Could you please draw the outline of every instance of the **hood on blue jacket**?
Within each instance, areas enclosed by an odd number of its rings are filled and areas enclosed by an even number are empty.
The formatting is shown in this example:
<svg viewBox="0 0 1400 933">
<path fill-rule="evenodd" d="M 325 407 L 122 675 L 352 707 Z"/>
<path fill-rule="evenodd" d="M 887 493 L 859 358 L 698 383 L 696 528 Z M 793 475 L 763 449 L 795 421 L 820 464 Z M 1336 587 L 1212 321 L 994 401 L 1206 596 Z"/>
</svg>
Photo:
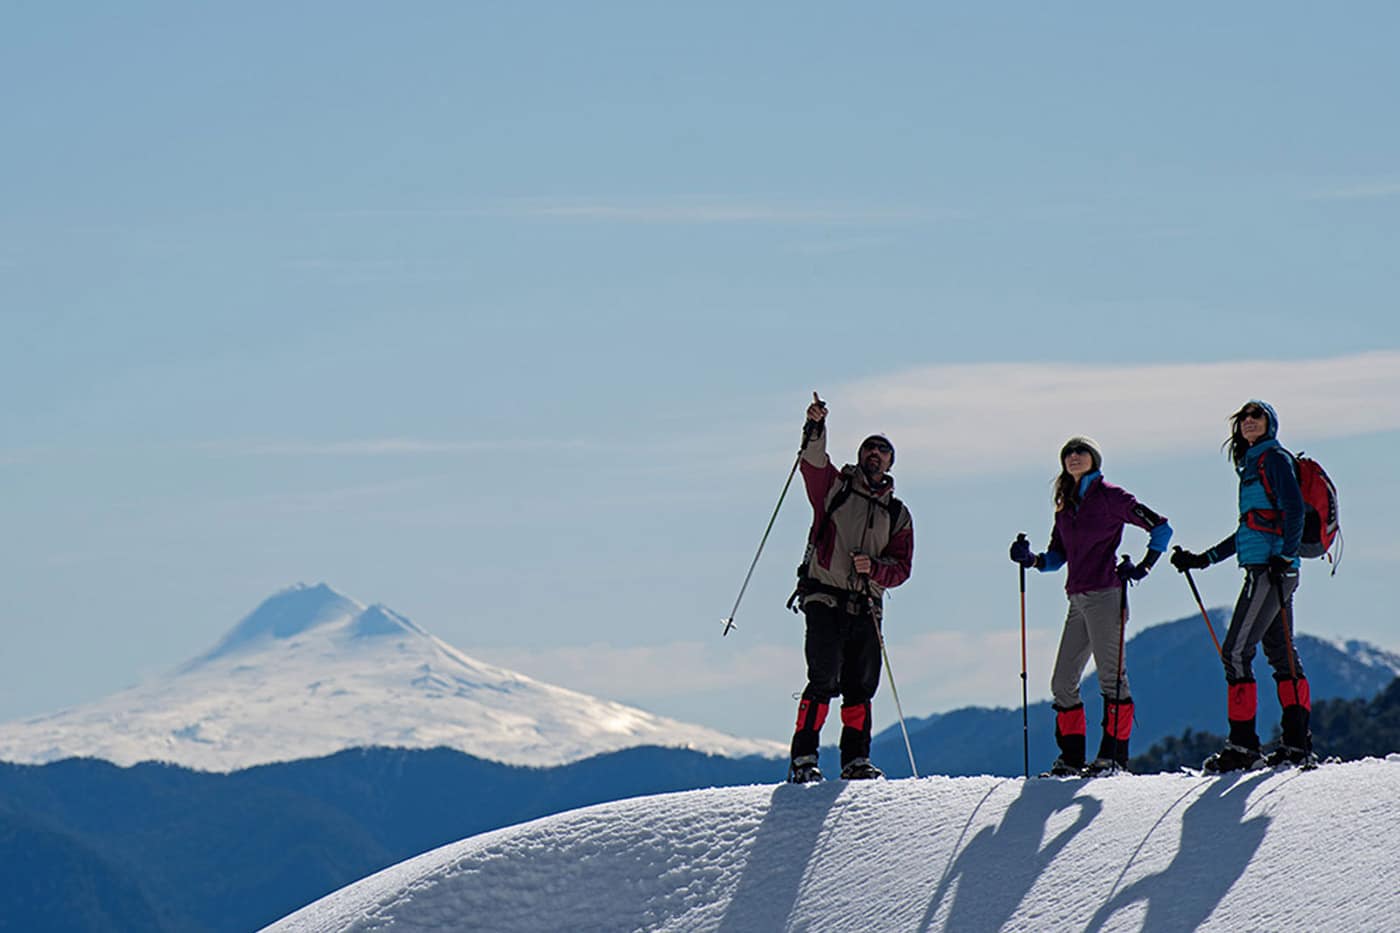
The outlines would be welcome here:
<svg viewBox="0 0 1400 933">
<path fill-rule="evenodd" d="M 1258 399 L 1251 399 L 1241 406 L 1240 412 L 1252 406 L 1257 406 L 1266 412 L 1267 419 L 1267 430 L 1264 439 L 1272 439 L 1276 437 L 1279 426 L 1278 416 L 1274 408 L 1268 402 Z"/>
</svg>

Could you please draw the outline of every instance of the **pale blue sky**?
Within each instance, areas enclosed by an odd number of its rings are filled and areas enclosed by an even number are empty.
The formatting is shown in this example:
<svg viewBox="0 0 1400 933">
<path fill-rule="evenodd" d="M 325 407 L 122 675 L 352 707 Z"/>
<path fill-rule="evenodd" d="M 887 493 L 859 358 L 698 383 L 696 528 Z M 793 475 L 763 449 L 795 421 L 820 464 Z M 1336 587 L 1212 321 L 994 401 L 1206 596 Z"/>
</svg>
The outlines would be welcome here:
<svg viewBox="0 0 1400 933">
<path fill-rule="evenodd" d="M 889 430 L 899 448 L 898 487 L 917 517 L 916 575 L 890 604 L 890 650 L 906 711 L 917 716 L 969 702 L 1019 703 L 1018 599 L 1005 545 L 1021 529 L 1043 544 L 1058 441 L 1082 430 L 1105 443 L 1107 475 L 1171 518 L 1185 546 L 1214 544 L 1234 522 L 1234 476 L 1217 451 L 1226 415 L 1253 394 L 1278 404 L 1285 443 L 1320 457 L 1341 484 L 1349 553 L 1336 579 L 1309 565 L 1298 607 L 1302 630 L 1399 646 L 1393 605 L 1400 376 L 1400 132 L 1393 118 L 1399 12 L 1390 5 L 1205 4 L 1149 13 L 1109 4 L 944 11 L 926 5 L 742 4 L 135 4 L 0 7 L 0 345 L 0 517 L 6 585 L 0 719 L 30 715 L 94 698 L 197 655 L 276 588 L 320 579 L 364 602 L 384 602 L 471 654 L 550 680 L 748 735 L 785 738 L 801 676 L 799 622 L 782 611 L 808 515 L 798 491 L 783 512 L 730 638 L 717 637 L 793 456 L 802 411 L 814 388 L 829 400 L 838 459 L 869 429 Z M 1043 696 L 1063 605 L 1061 577 L 1032 580 L 1032 691 Z M 1176 574 L 1156 573 L 1133 593 L 1138 624 L 1190 615 L 1190 594 Z M 1239 574 L 1219 567 L 1200 578 L 1211 604 L 1232 602 Z"/>
</svg>

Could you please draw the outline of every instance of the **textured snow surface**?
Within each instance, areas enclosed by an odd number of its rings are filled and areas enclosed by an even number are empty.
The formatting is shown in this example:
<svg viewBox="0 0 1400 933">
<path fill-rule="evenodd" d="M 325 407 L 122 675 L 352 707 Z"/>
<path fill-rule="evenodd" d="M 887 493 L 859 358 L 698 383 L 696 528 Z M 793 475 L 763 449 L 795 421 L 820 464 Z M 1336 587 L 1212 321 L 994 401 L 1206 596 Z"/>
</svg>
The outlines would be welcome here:
<svg viewBox="0 0 1400 933">
<path fill-rule="evenodd" d="M 595 806 L 472 837 L 399 864 L 306 907 L 270 928 L 287 933 L 388 930 L 597 931 L 1033 931 L 1296 931 L 1397 929 L 1400 904 L 1400 754 L 1388 759 L 1210 778 L 1186 774 L 1112 777 L 1095 780 L 948 778 L 727 788 L 662 795 Z"/>
<path fill-rule="evenodd" d="M 635 746 L 658 744 L 738 757 L 755 754 L 785 758 L 787 747 L 777 742 L 742 739 L 552 685 L 475 660 L 381 605 L 367 608 L 325 586 L 297 586 L 272 597 L 229 632 L 214 649 L 170 676 L 61 713 L 0 725 L 0 761 L 42 763 L 72 756 L 97 757 L 124 765 L 153 759 L 211 771 L 229 771 L 271 762 L 320 756 L 359 746 L 422 748 L 445 746 L 487 759 L 513 764 L 549 766 Z"/>
</svg>

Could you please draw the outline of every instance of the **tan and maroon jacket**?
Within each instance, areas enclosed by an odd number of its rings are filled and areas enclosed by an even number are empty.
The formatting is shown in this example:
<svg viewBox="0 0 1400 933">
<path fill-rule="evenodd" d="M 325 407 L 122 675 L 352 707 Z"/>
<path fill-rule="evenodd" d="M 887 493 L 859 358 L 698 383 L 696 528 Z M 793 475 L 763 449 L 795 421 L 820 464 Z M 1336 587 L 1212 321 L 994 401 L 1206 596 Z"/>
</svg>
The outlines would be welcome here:
<svg viewBox="0 0 1400 933">
<path fill-rule="evenodd" d="M 890 508 L 894 484 L 891 476 L 879 490 L 872 490 L 859 466 L 848 464 L 837 471 L 826 452 L 826 431 L 821 431 L 808 442 L 801 456 L 802 476 L 814 513 L 809 539 L 823 528 L 821 540 L 817 541 L 808 568 L 808 577 L 825 587 L 862 592 L 862 583 L 853 566 L 852 553 L 857 550 L 872 557 L 870 594 L 878 600 L 886 589 L 902 584 L 911 574 L 914 543 L 911 512 L 901 504 L 896 516 Z M 847 479 L 850 485 L 848 494 L 825 522 L 828 510 Z M 835 599 L 819 592 L 807 597 L 835 604 Z"/>
</svg>

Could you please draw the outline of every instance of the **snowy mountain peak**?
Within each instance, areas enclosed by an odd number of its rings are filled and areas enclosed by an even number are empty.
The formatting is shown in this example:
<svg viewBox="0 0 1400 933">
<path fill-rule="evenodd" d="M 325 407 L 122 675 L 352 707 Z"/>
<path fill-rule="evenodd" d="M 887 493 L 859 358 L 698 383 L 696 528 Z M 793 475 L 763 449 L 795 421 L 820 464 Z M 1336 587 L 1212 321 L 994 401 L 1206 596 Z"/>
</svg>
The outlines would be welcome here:
<svg viewBox="0 0 1400 933">
<path fill-rule="evenodd" d="M 384 605 L 365 607 L 324 584 L 299 584 L 269 597 L 230 631 L 213 649 L 173 673 L 88 705 L 0 727 L 0 760 L 35 764 L 73 756 L 99 757 L 124 765 L 147 760 L 165 761 L 205 770 L 228 771 L 271 762 L 326 755 L 354 747 L 451 748 L 482 758 L 513 764 L 548 766 L 641 745 L 684 747 L 713 754 L 781 756 L 787 750 L 779 743 L 738 738 L 546 683 L 474 659 Z"/>
<path fill-rule="evenodd" d="M 299 583 L 267 598 L 252 612 L 235 625 L 211 651 L 191 663 L 197 665 L 239 652 L 269 640 L 286 640 L 317 627 L 361 614 L 364 610 L 361 605 L 323 583 L 312 586 Z"/>
<path fill-rule="evenodd" d="M 407 618 L 396 613 L 381 604 L 375 604 L 357 615 L 348 626 L 348 633 L 355 638 L 363 638 L 387 635 L 397 635 L 414 634 L 428 638 L 428 633 Z"/>
<path fill-rule="evenodd" d="M 1345 653 L 1362 664 L 1388 672 L 1395 676 L 1400 676 L 1400 654 L 1383 649 L 1368 642 L 1353 639 L 1344 641 L 1342 647 Z"/>
</svg>

